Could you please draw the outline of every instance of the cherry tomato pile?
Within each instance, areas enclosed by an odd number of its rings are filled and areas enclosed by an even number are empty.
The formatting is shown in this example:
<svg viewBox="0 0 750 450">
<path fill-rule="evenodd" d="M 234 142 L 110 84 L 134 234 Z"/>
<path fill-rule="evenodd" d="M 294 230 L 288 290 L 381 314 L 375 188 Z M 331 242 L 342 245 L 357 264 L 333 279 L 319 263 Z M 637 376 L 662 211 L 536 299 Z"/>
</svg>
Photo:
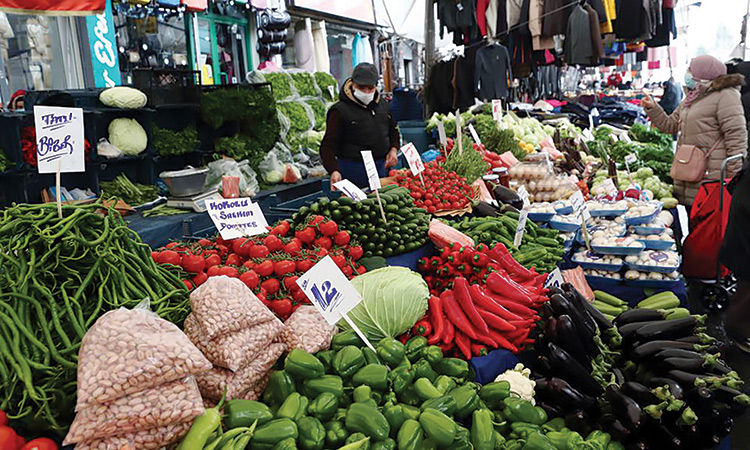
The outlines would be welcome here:
<svg viewBox="0 0 750 450">
<path fill-rule="evenodd" d="M 329 255 L 346 276 L 351 278 L 366 271 L 365 267 L 356 262 L 364 255 L 362 247 L 352 242 L 348 231 L 340 231 L 336 222 L 315 214 L 308 221 L 294 229 L 289 221 L 281 221 L 266 234 L 253 237 L 225 240 L 218 236 L 213 239 L 201 239 L 193 243 L 173 242 L 151 254 L 157 263 L 171 266 L 184 274 L 184 282 L 188 289 L 201 285 L 210 277 L 222 275 L 239 278 L 270 308 L 284 320 L 303 303 L 310 303 L 295 281 L 321 259 Z"/>
<path fill-rule="evenodd" d="M 408 188 L 415 205 L 426 210 L 430 213 L 463 209 L 470 204 L 473 193 L 472 188 L 463 177 L 440 166 L 436 161 L 425 164 L 425 169 L 422 173 L 423 184 L 419 176 L 414 176 L 408 171 L 392 171 L 391 176 L 395 178 L 397 184 Z"/>
</svg>

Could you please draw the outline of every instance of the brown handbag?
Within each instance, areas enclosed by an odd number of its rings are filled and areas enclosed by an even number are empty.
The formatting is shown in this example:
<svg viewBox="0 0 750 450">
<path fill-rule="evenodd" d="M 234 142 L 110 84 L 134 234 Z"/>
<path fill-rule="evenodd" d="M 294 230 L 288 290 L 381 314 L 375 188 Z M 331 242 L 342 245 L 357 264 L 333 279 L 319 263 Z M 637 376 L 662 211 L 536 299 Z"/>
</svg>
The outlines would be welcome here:
<svg viewBox="0 0 750 450">
<path fill-rule="evenodd" d="M 702 151 L 699 147 L 692 145 L 679 145 L 676 151 L 670 171 L 670 177 L 676 180 L 687 182 L 698 182 L 702 180 L 706 172 L 707 160 L 722 140 L 720 139 L 706 152 Z"/>
</svg>

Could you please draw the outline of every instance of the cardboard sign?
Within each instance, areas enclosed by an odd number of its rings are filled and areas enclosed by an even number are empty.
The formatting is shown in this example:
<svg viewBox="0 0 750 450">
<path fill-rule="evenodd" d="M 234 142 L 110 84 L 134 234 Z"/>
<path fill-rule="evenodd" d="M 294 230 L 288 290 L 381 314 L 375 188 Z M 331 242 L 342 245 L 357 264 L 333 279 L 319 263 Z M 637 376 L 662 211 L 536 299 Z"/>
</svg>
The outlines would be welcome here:
<svg viewBox="0 0 750 450">
<path fill-rule="evenodd" d="M 561 271 L 559 268 L 555 268 L 548 276 L 544 284 L 544 288 L 548 289 L 554 287 L 559 288 L 564 283 L 564 279 Z"/>
<path fill-rule="evenodd" d="M 83 110 L 79 108 L 73 108 L 34 106 L 34 114 L 36 137 L 38 169 L 38 173 L 56 173 L 59 167 L 59 172 L 85 172 L 85 166 L 84 151 L 85 147 Z"/>
<path fill-rule="evenodd" d="M 617 187 L 615 186 L 614 181 L 610 178 L 608 178 L 603 181 L 603 187 L 607 195 L 612 196 L 616 196 L 618 191 Z"/>
<path fill-rule="evenodd" d="M 310 301 L 330 324 L 334 325 L 346 314 L 362 301 L 362 297 L 330 257 L 326 256 L 296 281 L 298 285 Z"/>
<path fill-rule="evenodd" d="M 372 154 L 372 152 L 368 150 L 361 151 L 361 153 L 368 178 L 368 180 L 370 189 L 374 191 L 381 188 L 380 178 Z"/>
<path fill-rule="evenodd" d="M 421 157 L 415 146 L 411 143 L 409 143 L 404 146 L 400 149 L 406 158 L 412 173 L 415 176 L 419 175 L 420 173 L 424 171 L 424 166 L 422 162 Z"/>
<path fill-rule="evenodd" d="M 524 208 L 528 207 L 530 203 L 529 200 L 529 195 L 525 187 L 526 186 L 521 185 L 517 190 L 518 196 L 522 199 Z"/>
<path fill-rule="evenodd" d="M 521 244 L 523 235 L 525 231 L 525 226 L 527 221 L 528 215 L 528 210 L 524 208 L 520 212 L 519 219 L 514 240 L 514 246 L 518 248 Z"/>
<path fill-rule="evenodd" d="M 496 122 L 500 122 L 502 119 L 503 113 L 502 104 L 501 100 L 496 99 L 492 99 L 492 107 L 493 117 Z"/>
<path fill-rule="evenodd" d="M 477 145 L 481 145 L 481 141 L 473 125 L 469 123 L 468 127 L 474 141 Z"/>
<path fill-rule="evenodd" d="M 334 183 L 334 187 L 340 191 L 346 196 L 350 198 L 356 202 L 358 202 L 367 198 L 367 196 L 360 188 L 355 185 L 350 181 L 346 179 L 342 179 L 340 182 Z"/>
<path fill-rule="evenodd" d="M 262 212 L 258 203 L 254 203 L 248 198 L 238 198 L 234 199 L 207 199 L 205 203 L 207 212 L 214 223 L 222 238 L 226 240 L 233 239 L 244 236 L 251 236 L 266 233 L 268 224 Z"/>
<path fill-rule="evenodd" d="M 447 149 L 447 137 L 445 132 L 445 128 L 442 122 L 443 121 L 438 121 L 438 131 L 440 142 L 442 148 Z"/>
</svg>

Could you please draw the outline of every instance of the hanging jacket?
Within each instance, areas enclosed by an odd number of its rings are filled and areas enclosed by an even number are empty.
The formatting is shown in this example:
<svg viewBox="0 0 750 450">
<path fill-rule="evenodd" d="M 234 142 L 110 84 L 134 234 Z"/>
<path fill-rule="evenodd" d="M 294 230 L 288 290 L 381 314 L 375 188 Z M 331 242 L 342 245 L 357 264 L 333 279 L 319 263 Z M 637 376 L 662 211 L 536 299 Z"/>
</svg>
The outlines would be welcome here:
<svg viewBox="0 0 750 450">
<path fill-rule="evenodd" d="M 566 34 L 569 17 L 574 7 L 571 6 L 579 2 L 576 0 L 546 0 L 544 5 L 543 36 L 549 37 Z"/>
<path fill-rule="evenodd" d="M 475 75 L 475 81 L 476 97 L 482 100 L 487 101 L 495 99 L 504 99 L 508 96 L 509 80 L 512 80 L 512 64 L 507 48 L 499 44 L 491 44 L 479 49 L 476 54 Z"/>
<path fill-rule="evenodd" d="M 487 17 L 486 18 L 487 10 L 491 0 L 477 0 L 476 8 L 476 12 L 477 24 L 479 28 L 480 34 L 483 38 L 484 37 L 488 36 Z"/>
<path fill-rule="evenodd" d="M 619 0 L 617 11 L 617 19 L 614 25 L 615 34 L 618 39 L 633 40 L 643 40 L 650 39 L 651 35 L 651 27 L 649 5 L 648 0 Z"/>
<path fill-rule="evenodd" d="M 521 22 L 521 12 L 522 8 L 523 0 L 507 0 L 507 24 L 509 28 L 513 27 Z"/>
<path fill-rule="evenodd" d="M 475 60 L 477 51 L 477 47 L 467 47 L 463 57 L 457 57 L 454 63 L 454 76 L 453 81 L 454 93 L 453 110 L 458 109 L 465 110 L 474 105 L 475 91 Z"/>
<path fill-rule="evenodd" d="M 512 72 L 518 78 L 526 78 L 533 72 L 532 48 L 531 35 L 528 26 L 520 26 L 510 31 L 508 39 L 508 47 L 511 52 L 512 68 Z M 523 0 L 519 19 L 521 24 L 527 24 L 529 20 L 529 16 L 530 0 Z"/>
<path fill-rule="evenodd" d="M 453 96 L 454 89 L 452 84 L 453 74 L 453 61 L 444 62 L 442 61 L 437 63 L 431 68 L 430 73 L 425 86 L 425 97 L 430 110 L 436 112 L 446 114 L 453 110 Z"/>
<path fill-rule="evenodd" d="M 529 22 L 528 26 L 532 37 L 532 46 L 533 50 L 537 50 L 554 49 L 554 42 L 553 38 L 543 36 L 543 21 L 542 16 L 544 12 L 544 8 L 545 0 L 530 0 L 529 9 Z"/>
<path fill-rule="evenodd" d="M 586 11 L 589 16 L 590 32 L 593 51 L 591 65 L 599 65 L 601 59 L 604 55 L 604 50 L 602 38 L 599 27 L 600 22 L 598 14 L 592 6 L 587 3 L 585 6 Z"/>
<path fill-rule="evenodd" d="M 683 93 L 681 87 L 671 80 L 664 83 L 663 88 L 664 92 L 659 102 L 659 104 L 665 112 L 667 114 L 672 114 L 676 110 L 683 98 Z"/>
<path fill-rule="evenodd" d="M 594 57 L 594 50 L 592 42 L 591 25 L 588 12 L 582 6 L 578 5 L 573 8 L 568 21 L 568 25 L 565 42 L 565 54 L 566 62 L 570 65 L 591 65 Z"/>
<path fill-rule="evenodd" d="M 747 148 L 747 130 L 739 88 L 744 84 L 744 78 L 741 74 L 721 75 L 713 80 L 707 90 L 694 100 L 688 108 L 682 103 L 673 114 L 667 115 L 659 104 L 646 111 L 654 127 L 668 134 L 680 133 L 679 145 L 694 145 L 706 152 L 718 142 L 717 146 L 707 160 L 707 174 L 702 181 L 719 180 L 722 161 L 730 156 L 745 153 Z M 674 181 L 675 197 L 682 203 L 691 206 L 702 182 L 690 183 L 682 181 Z M 742 162 L 738 160 L 727 165 L 726 177 L 731 178 L 742 167 Z"/>
</svg>

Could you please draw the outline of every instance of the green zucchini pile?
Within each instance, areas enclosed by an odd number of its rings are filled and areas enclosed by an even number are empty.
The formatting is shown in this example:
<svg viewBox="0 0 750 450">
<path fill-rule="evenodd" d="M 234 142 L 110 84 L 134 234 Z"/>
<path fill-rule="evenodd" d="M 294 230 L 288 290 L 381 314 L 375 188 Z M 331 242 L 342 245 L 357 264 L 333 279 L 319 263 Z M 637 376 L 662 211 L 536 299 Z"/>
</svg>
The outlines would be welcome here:
<svg viewBox="0 0 750 450">
<path fill-rule="evenodd" d="M 507 247 L 516 261 L 528 268 L 535 266 L 538 273 L 548 273 L 554 270 L 564 254 L 564 241 L 557 230 L 540 227 L 531 220 L 527 220 L 521 244 L 518 248 L 513 245 L 518 223 L 519 214 L 515 212 L 507 212 L 501 215 L 493 217 L 482 217 L 466 218 L 450 225 L 472 238 L 476 244 L 481 243 L 493 247 L 499 242 Z"/>
<path fill-rule="evenodd" d="M 372 193 L 364 201 L 356 202 L 347 197 L 343 196 L 336 200 L 322 198 L 308 207 L 302 207 L 293 217 L 295 227 L 304 226 L 312 215 L 321 215 L 335 221 L 341 230 L 349 231 L 354 239 L 362 245 L 366 257 L 376 256 L 385 257 L 394 256 L 414 251 L 426 244 L 430 217 L 424 210 L 414 207 L 409 192 L 406 188 L 390 185 L 384 187 L 379 191 L 387 222 L 386 224 L 383 220 L 376 196 Z"/>
</svg>

